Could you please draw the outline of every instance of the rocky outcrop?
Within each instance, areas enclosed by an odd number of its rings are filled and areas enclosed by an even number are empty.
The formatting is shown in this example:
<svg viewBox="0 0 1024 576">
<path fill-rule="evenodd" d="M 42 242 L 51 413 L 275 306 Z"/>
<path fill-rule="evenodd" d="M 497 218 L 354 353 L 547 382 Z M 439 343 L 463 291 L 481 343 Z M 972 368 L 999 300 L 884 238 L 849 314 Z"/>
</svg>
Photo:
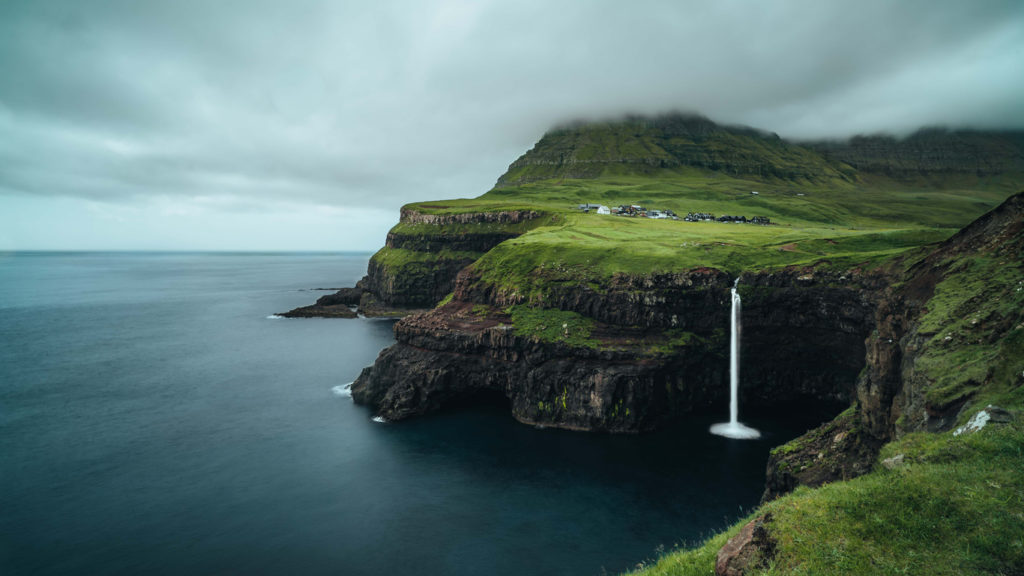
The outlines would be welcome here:
<svg viewBox="0 0 1024 576">
<path fill-rule="evenodd" d="M 359 315 L 353 308 L 343 304 L 337 305 L 323 305 L 316 304 L 308 306 L 302 307 L 278 314 L 278 316 L 289 318 L 355 318 Z"/>
<path fill-rule="evenodd" d="M 317 300 L 315 304 L 294 309 L 277 315 L 290 318 L 310 318 L 314 317 L 329 318 L 354 318 L 358 316 L 354 309 L 359 303 L 364 290 L 360 287 L 344 288 L 334 293 L 323 296 Z"/>
<path fill-rule="evenodd" d="M 381 416 L 393 420 L 426 413 L 470 397 L 485 394 L 506 399 L 514 417 L 525 423 L 574 429 L 631 432 L 653 429 L 681 408 L 707 403 L 721 392 L 709 384 L 720 379 L 719 363 L 709 362 L 707 347 L 693 346 L 665 358 L 638 359 L 638 346 L 602 349 L 570 347 L 517 335 L 508 316 L 493 308 L 483 311 L 465 302 L 453 302 L 433 311 L 407 317 L 394 326 L 398 343 L 382 352 L 373 366 L 366 368 L 351 387 L 355 401 L 373 406 Z M 621 331 L 607 337 L 627 340 Z"/>
<path fill-rule="evenodd" d="M 767 466 L 765 490 L 761 501 L 770 501 L 793 490 L 798 486 L 816 487 L 830 482 L 854 478 L 870 471 L 882 442 L 879 438 L 868 433 L 861 423 L 863 415 L 858 408 L 852 407 L 834 419 L 790 442 L 772 450 Z"/>
<path fill-rule="evenodd" d="M 729 539 L 725 546 L 720 549 L 716 557 L 715 570 L 715 576 L 743 576 L 768 567 L 775 556 L 777 544 L 774 538 L 770 535 L 768 527 L 772 521 L 772 515 L 768 513 L 756 518 L 745 525 L 736 536 Z"/>
<path fill-rule="evenodd" d="M 524 422 L 575 429 L 627 432 L 654 429 L 667 421 L 716 402 L 725 402 L 730 278 L 717 270 L 703 269 L 680 273 L 613 277 L 607 285 L 570 290 L 553 289 L 544 302 L 554 308 L 580 313 L 596 321 L 595 346 L 574 348 L 521 335 L 504 309 L 519 302 L 514 296 L 485 285 L 470 269 L 460 274 L 453 302 L 438 309 L 407 318 L 395 325 L 397 344 L 381 354 L 374 366 L 367 368 L 353 386 L 354 399 L 375 407 L 385 418 L 399 419 L 432 411 L 473 394 L 487 393 L 507 399 L 514 416 Z M 802 400 L 849 401 L 854 395 L 853 383 L 864 362 L 863 340 L 873 327 L 869 293 L 877 278 L 797 269 L 742 277 L 741 290 L 749 301 L 744 312 L 744 350 L 766 350 L 743 355 L 743 402 L 770 406 Z M 692 334 L 684 344 L 670 342 L 670 334 Z M 799 351 L 778 351 L 779 341 Z"/>
<path fill-rule="evenodd" d="M 332 294 L 326 295 L 320 298 L 316 301 L 316 305 L 323 306 L 332 306 L 339 305 L 354 306 L 358 305 L 362 296 L 365 291 L 360 285 L 353 288 L 343 288 Z"/>
<path fill-rule="evenodd" d="M 415 234 L 390 232 L 387 236 L 385 246 L 389 248 L 423 252 L 437 253 L 442 251 L 484 253 L 504 241 L 519 236 L 518 232 L 496 230 L 492 231 L 483 230 L 468 232 L 451 232 L 444 234 Z"/>
<path fill-rule="evenodd" d="M 700 268 L 676 273 L 658 273 L 640 276 L 621 274 L 614 275 L 606 283 L 585 285 L 578 282 L 564 282 L 554 276 L 545 287 L 544 293 L 530 302 L 522 294 L 482 281 L 476 271 L 468 270 L 457 278 L 454 298 L 462 301 L 491 305 L 499 308 L 524 303 L 541 307 L 572 311 L 605 323 L 623 326 L 637 326 L 649 329 L 679 328 L 689 330 L 709 331 L 721 327 L 724 316 L 716 316 L 726 304 L 728 290 L 723 296 L 721 288 L 732 283 L 727 274 L 716 269 Z"/>
<path fill-rule="evenodd" d="M 539 222 L 543 213 L 532 210 L 513 210 L 448 214 L 430 214 L 407 206 L 402 208 L 400 223 L 388 233 L 385 246 L 370 259 L 366 275 L 352 288 L 346 288 L 333 295 L 323 297 L 314 305 L 299 308 L 284 314 L 291 317 L 348 317 L 335 304 L 357 305 L 360 314 L 372 317 L 403 316 L 431 308 L 454 290 L 457 274 L 485 253 L 502 242 L 520 235 Z"/>
<path fill-rule="evenodd" d="M 422 309 L 432 307 L 453 290 L 456 276 L 464 268 L 476 260 L 476 256 L 471 255 L 425 260 L 411 260 L 397 264 L 390 263 L 386 258 L 371 258 L 366 277 L 361 281 L 366 290 L 360 305 L 361 309 L 369 310 L 375 307 L 398 309 Z"/>
<path fill-rule="evenodd" d="M 395 310 L 402 312 L 412 309 L 430 308 L 454 290 L 456 275 L 463 269 L 499 243 L 522 234 L 542 214 L 532 210 L 516 210 L 481 212 L 433 214 L 406 207 L 402 207 L 400 224 L 389 232 L 385 247 L 372 258 L 362 285 L 369 294 L 361 306 L 368 311 Z"/>
</svg>

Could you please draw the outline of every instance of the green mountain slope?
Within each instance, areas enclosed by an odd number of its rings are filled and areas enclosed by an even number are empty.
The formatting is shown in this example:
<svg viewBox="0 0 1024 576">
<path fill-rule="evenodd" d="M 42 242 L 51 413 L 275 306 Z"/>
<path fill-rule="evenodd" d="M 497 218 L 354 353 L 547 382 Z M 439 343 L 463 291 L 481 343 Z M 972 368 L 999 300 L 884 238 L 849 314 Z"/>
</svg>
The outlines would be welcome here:
<svg viewBox="0 0 1024 576">
<path fill-rule="evenodd" d="M 568 178 L 579 179 L 628 174 L 656 175 L 690 168 L 736 176 L 747 176 L 765 180 L 774 179 L 821 182 L 848 179 L 853 171 L 839 163 L 832 162 L 810 149 L 789 143 L 772 134 L 749 128 L 721 126 L 701 116 L 674 114 L 651 118 L 631 116 L 623 120 L 598 123 L 580 123 L 564 126 L 549 132 L 529 151 L 513 163 L 496 184 L 499 188 L 543 180 Z"/>
</svg>

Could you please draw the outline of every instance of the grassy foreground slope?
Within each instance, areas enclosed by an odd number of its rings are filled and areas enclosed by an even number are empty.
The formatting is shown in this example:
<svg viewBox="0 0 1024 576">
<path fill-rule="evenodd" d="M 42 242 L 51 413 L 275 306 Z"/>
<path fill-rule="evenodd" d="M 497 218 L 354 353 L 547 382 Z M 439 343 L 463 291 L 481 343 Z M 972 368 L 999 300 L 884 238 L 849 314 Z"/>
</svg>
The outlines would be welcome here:
<svg viewBox="0 0 1024 576">
<path fill-rule="evenodd" d="M 1024 427 L 1018 422 L 999 426 L 991 425 L 971 435 L 916 433 L 884 447 L 882 458 L 903 454 L 906 464 L 893 470 L 880 466 L 872 474 L 815 489 L 802 488 L 761 508 L 749 517 L 694 549 L 672 552 L 633 574 L 647 576 L 713 575 L 717 551 L 751 518 L 769 512 L 773 517 L 770 532 L 777 542 L 776 558 L 751 574 L 910 574 L 935 575 L 986 574 L 1019 574 L 1024 564 L 1024 460 L 1020 451 L 1024 443 Z"/>
</svg>

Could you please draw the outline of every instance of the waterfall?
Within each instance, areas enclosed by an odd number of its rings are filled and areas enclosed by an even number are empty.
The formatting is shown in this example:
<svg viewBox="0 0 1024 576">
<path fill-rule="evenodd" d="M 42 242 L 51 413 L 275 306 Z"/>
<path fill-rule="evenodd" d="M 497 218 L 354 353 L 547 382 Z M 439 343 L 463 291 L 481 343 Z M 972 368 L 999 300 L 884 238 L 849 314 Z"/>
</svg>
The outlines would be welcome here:
<svg viewBox="0 0 1024 576">
<path fill-rule="evenodd" d="M 741 306 L 741 298 L 738 291 L 739 278 L 737 278 L 731 291 L 732 303 L 730 317 L 730 368 L 729 372 L 730 384 L 730 402 L 729 406 L 730 418 L 729 422 L 716 424 L 710 427 L 710 433 L 736 439 L 755 439 L 760 437 L 760 433 L 756 430 L 739 423 L 738 415 L 739 357 Z"/>
</svg>

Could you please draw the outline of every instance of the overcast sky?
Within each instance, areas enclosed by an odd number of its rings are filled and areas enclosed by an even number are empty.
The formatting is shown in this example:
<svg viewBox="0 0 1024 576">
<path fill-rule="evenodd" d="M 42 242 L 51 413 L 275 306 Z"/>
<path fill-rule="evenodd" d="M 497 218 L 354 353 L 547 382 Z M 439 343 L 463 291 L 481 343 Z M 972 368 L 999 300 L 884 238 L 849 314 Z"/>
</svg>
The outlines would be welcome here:
<svg viewBox="0 0 1024 576">
<path fill-rule="evenodd" d="M 516 0 L 492 1 L 91 1 L 0 0 L 0 249 L 114 249 L 373 250 L 380 246 L 404 202 L 478 196 L 553 124 L 571 119 L 675 110 L 698 111 L 720 122 L 748 124 L 793 138 L 839 137 L 880 131 L 902 134 L 924 125 L 1024 128 L 1024 1 L 733 1 L 683 2 Z"/>
</svg>

